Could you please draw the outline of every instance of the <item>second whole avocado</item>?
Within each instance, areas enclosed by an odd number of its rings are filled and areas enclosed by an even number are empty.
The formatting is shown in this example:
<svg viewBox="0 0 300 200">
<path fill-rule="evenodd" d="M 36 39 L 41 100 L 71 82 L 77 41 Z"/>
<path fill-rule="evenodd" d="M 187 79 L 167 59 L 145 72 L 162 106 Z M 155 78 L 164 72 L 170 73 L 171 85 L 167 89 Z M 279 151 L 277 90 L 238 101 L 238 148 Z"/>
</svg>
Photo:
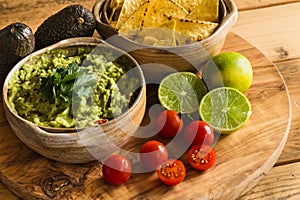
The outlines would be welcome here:
<svg viewBox="0 0 300 200">
<path fill-rule="evenodd" d="M 96 21 L 91 11 L 79 4 L 75 4 L 66 7 L 61 10 L 44 21 L 38 28 L 34 35 L 36 42 L 36 50 L 43 48 L 65 39 L 77 37 L 87 37 L 92 36 L 95 30 L 96 26 Z"/>
</svg>

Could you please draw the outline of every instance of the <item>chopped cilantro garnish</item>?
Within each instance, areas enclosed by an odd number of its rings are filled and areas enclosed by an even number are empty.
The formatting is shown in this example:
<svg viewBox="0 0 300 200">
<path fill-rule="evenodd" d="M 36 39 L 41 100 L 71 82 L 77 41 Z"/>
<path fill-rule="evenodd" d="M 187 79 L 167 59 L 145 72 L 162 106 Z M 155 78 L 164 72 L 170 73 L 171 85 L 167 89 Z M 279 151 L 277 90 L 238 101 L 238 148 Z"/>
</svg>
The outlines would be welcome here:
<svg viewBox="0 0 300 200">
<path fill-rule="evenodd" d="M 90 73 L 88 69 L 84 67 L 81 67 L 77 64 L 73 62 L 66 67 L 58 67 L 52 70 L 52 74 L 42 78 L 41 88 L 42 98 L 44 101 L 48 101 L 51 103 L 55 103 L 56 98 L 60 97 L 66 102 L 72 104 L 72 97 L 76 98 L 75 99 L 83 97 L 88 97 L 92 92 L 92 87 L 96 85 L 97 81 L 94 75 Z"/>
</svg>

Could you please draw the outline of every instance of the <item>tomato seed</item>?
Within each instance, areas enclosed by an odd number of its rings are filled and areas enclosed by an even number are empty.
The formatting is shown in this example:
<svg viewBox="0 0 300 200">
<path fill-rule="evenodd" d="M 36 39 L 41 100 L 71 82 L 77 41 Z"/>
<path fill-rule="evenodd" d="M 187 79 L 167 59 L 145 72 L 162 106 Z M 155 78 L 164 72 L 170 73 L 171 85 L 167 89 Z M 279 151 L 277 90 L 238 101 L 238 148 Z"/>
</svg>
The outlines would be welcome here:
<svg viewBox="0 0 300 200">
<path fill-rule="evenodd" d="M 184 173 L 184 172 L 180 166 L 178 166 L 175 162 L 171 164 L 167 164 L 161 168 L 161 174 L 169 178 L 173 175 L 176 179 L 177 178 L 183 175 Z"/>
<path fill-rule="evenodd" d="M 191 158 L 194 163 L 200 162 L 202 164 L 207 164 L 211 159 L 212 161 L 212 158 L 210 154 L 207 154 L 209 153 L 205 150 L 204 149 L 202 150 L 195 149 L 191 155 Z"/>
</svg>

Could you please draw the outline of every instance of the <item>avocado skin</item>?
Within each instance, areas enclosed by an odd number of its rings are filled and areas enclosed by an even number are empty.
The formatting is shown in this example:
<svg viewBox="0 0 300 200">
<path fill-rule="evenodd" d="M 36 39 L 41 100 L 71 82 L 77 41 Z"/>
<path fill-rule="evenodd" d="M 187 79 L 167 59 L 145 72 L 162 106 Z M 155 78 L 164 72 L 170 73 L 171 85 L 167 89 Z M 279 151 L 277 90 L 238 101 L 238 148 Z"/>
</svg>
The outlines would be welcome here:
<svg viewBox="0 0 300 200">
<path fill-rule="evenodd" d="M 1 51 L 0 52 L 0 83 L 2 88 L 5 78 L 13 66 L 19 61 L 26 56 L 30 54 L 34 51 L 35 47 L 35 40 L 34 35 L 30 27 L 23 23 L 19 22 L 16 22 L 11 24 L 0 30 L 0 47 Z"/>
<path fill-rule="evenodd" d="M 96 25 L 96 21 L 92 13 L 88 9 L 83 6 L 79 4 L 75 4 L 66 7 L 61 10 L 48 18 L 40 25 L 35 33 L 36 45 L 36 50 L 43 48 L 65 39 L 77 37 L 85 37 L 92 36 L 95 30 Z M 80 19 L 85 20 L 80 23 Z"/>
</svg>

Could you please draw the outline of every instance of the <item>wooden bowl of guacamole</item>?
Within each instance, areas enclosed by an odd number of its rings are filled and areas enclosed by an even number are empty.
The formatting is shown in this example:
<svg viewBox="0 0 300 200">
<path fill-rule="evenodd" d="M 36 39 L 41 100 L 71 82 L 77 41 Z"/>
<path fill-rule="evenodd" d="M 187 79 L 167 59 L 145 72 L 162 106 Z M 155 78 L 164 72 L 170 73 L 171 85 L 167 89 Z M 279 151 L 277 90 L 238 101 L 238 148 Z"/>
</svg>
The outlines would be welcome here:
<svg viewBox="0 0 300 200">
<path fill-rule="evenodd" d="M 20 140 L 33 150 L 48 158 L 63 162 L 74 163 L 84 163 L 95 160 L 101 160 L 110 154 L 123 148 L 124 145 L 134 138 L 134 134 L 142 121 L 145 112 L 146 102 L 146 85 L 144 76 L 138 63 L 130 55 L 98 38 L 88 37 L 86 38 L 71 38 L 35 52 L 23 59 L 11 70 L 6 79 L 3 88 L 3 100 L 6 116 L 13 130 Z"/>
<path fill-rule="evenodd" d="M 186 1 L 178 0 L 174 1 L 166 0 L 159 0 L 147 1 L 143 0 L 129 1 L 107 0 L 97 0 L 93 7 L 93 11 L 96 21 L 96 29 L 101 36 L 109 43 L 130 53 L 139 63 L 145 72 L 146 80 L 149 73 L 152 76 L 164 76 L 172 71 L 200 71 L 204 63 L 209 60 L 211 56 L 218 54 L 222 48 L 226 37 L 232 26 L 236 23 L 238 15 L 238 10 L 233 0 L 216 0 L 204 1 L 194 0 Z"/>
</svg>

